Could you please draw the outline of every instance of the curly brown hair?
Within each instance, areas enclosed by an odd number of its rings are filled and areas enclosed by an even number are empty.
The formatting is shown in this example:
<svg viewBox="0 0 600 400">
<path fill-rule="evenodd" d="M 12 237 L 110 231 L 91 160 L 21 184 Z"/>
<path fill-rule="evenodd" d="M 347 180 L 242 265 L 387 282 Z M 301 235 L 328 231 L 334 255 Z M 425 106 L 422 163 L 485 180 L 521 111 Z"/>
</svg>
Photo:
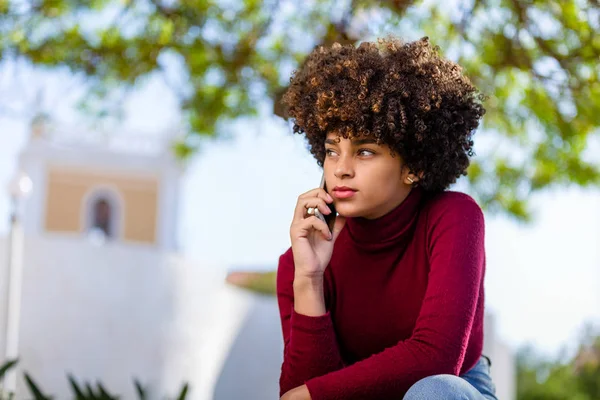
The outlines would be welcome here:
<svg viewBox="0 0 600 400">
<path fill-rule="evenodd" d="M 363 42 L 359 46 L 334 44 L 329 48 L 319 46 L 311 52 L 300 70 L 294 72 L 282 101 L 294 123 L 294 132 L 306 135 L 311 152 L 322 167 L 325 157 L 325 138 L 329 132 L 335 132 L 338 137 L 350 138 L 368 136 L 375 138 L 378 144 L 387 144 L 394 154 L 400 155 L 411 172 L 424 175 L 419 183 L 426 191 L 443 191 L 467 171 L 470 157 L 474 154 L 472 136 L 485 112 L 482 102 L 486 99 L 462 72 L 462 67 L 438 55 L 439 47 L 431 45 L 428 36 L 413 42 L 405 42 L 392 37 L 374 42 Z"/>
</svg>

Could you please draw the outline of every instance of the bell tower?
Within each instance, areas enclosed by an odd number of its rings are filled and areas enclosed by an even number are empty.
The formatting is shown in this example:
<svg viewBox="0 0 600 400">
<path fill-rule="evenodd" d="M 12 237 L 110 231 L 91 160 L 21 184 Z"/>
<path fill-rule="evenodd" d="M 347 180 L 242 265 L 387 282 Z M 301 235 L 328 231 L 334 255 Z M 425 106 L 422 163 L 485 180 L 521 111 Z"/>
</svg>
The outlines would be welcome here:
<svg viewBox="0 0 600 400">
<path fill-rule="evenodd" d="M 0 359 L 20 359 L 19 363 L 5 378 L 5 387 L 16 393 L 15 399 L 25 398 L 28 392 L 22 371 L 28 371 L 45 390 L 60 399 L 70 397 L 71 390 L 65 377 L 72 371 L 82 379 L 101 381 L 126 398 L 134 398 L 130 376 L 138 376 L 141 382 L 152 382 L 160 393 L 172 391 L 167 380 L 168 361 L 175 350 L 172 340 L 178 329 L 171 322 L 178 303 L 179 279 L 181 260 L 177 245 L 179 188 L 184 169 L 171 150 L 172 135 L 142 136 L 120 131 L 107 135 L 75 129 L 50 130 L 40 118 L 33 124 L 30 137 L 19 157 L 14 189 L 14 211 L 8 240 L 0 239 Z"/>
<path fill-rule="evenodd" d="M 73 130 L 56 135 L 45 133 L 32 135 L 20 158 L 20 167 L 33 181 L 33 190 L 23 210 L 24 233 L 28 236 L 61 236 L 76 239 L 87 239 L 99 244 L 115 242 L 126 244 L 142 244 L 168 251 L 176 250 L 176 242 L 180 180 L 182 169 L 170 150 L 167 140 L 116 133 L 106 137 Z"/>
</svg>

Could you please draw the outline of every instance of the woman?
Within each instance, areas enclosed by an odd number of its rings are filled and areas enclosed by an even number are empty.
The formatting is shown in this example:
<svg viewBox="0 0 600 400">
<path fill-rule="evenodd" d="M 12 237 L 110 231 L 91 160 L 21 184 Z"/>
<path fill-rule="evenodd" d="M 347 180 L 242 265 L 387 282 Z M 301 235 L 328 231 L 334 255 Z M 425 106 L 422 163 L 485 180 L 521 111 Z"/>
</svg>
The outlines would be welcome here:
<svg viewBox="0 0 600 400">
<path fill-rule="evenodd" d="M 311 151 L 323 169 L 328 191 L 317 188 L 299 196 L 290 230 L 291 248 L 279 258 L 277 291 L 285 348 L 280 380 L 281 400 L 387 399 L 495 399 L 495 388 L 489 376 L 490 360 L 482 354 L 483 342 L 485 251 L 484 246 L 484 219 L 481 209 L 470 196 L 446 189 L 467 171 L 473 145 L 471 137 L 485 111 L 481 103 L 483 98 L 457 65 L 441 57 L 427 38 L 407 43 L 391 38 L 354 47 L 335 44 L 330 48 L 319 47 L 312 52 L 301 70 L 295 72 L 283 100 L 294 123 L 294 132 L 306 135 Z M 332 203 L 338 214 L 333 230 L 313 214 L 315 208 L 328 215 Z"/>
</svg>

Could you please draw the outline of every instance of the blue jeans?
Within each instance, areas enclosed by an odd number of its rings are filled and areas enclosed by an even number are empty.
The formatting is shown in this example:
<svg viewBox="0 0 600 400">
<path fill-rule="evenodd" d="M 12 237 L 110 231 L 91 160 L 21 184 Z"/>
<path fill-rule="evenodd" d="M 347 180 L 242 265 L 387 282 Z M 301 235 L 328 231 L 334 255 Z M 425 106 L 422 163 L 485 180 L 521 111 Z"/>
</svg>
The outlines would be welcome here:
<svg viewBox="0 0 600 400">
<path fill-rule="evenodd" d="M 490 377 L 490 372 L 491 362 L 486 356 L 482 356 L 475 366 L 470 370 L 459 376 L 449 375 L 435 375 L 424 378 L 414 384 L 405 395 L 403 400 L 433 400 L 437 399 L 444 400 L 497 400 L 495 393 L 495 386 Z"/>
</svg>

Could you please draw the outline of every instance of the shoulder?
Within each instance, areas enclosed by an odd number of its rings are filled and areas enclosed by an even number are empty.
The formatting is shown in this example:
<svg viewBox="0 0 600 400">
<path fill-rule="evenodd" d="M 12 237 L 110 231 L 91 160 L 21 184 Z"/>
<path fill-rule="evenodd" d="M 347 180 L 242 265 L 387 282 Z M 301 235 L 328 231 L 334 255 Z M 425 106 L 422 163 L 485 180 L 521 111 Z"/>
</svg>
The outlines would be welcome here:
<svg viewBox="0 0 600 400">
<path fill-rule="evenodd" d="M 433 215 L 437 215 L 450 213 L 452 214 L 456 213 L 461 214 L 483 214 L 481 207 L 477 203 L 471 196 L 465 193 L 454 191 L 445 191 L 431 195 L 425 207 L 428 214 Z"/>
<path fill-rule="evenodd" d="M 469 195 L 465 193 L 454 191 L 445 191 L 431 195 L 424 208 L 428 229 L 434 229 L 439 226 L 457 225 L 483 227 L 484 223 L 484 215 L 482 209 L 474 199 Z"/>
</svg>

